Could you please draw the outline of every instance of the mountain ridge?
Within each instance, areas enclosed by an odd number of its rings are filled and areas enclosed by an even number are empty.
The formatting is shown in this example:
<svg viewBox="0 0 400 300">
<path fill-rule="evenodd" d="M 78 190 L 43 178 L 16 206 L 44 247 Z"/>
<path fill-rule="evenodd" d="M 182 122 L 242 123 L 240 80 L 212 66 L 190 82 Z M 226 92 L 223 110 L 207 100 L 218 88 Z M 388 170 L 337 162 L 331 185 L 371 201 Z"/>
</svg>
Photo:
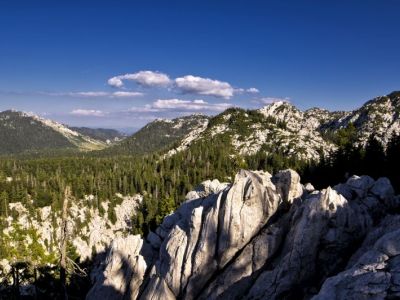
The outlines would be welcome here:
<svg viewBox="0 0 400 300">
<path fill-rule="evenodd" d="M 149 123 L 132 135 L 128 137 L 116 145 L 110 147 L 102 151 L 106 153 L 127 154 L 145 154 L 164 150 L 175 143 L 181 140 L 186 135 L 200 126 L 208 122 L 209 117 L 201 114 L 196 114 L 172 119 L 163 119 L 159 118 Z"/>
<path fill-rule="evenodd" d="M 9 114 L 41 124 L 58 133 L 48 131 L 49 139 L 43 138 L 34 145 L 33 150 L 45 149 L 46 142 L 53 148 L 72 148 L 86 151 L 99 150 L 102 155 L 140 155 L 158 152 L 170 156 L 187 149 L 193 144 L 212 140 L 224 145 L 233 149 L 231 154 L 236 156 L 253 155 L 261 151 L 269 154 L 278 153 L 301 160 L 318 160 L 323 156 L 327 156 L 339 146 L 336 136 L 349 128 L 354 126 L 355 143 L 363 147 L 371 135 L 375 136 L 384 146 L 388 143 L 392 135 L 400 133 L 400 92 L 395 91 L 386 95 L 377 97 L 364 103 L 360 108 L 350 111 L 329 111 L 325 109 L 315 107 L 302 111 L 289 102 L 285 101 L 280 101 L 269 104 L 261 108 L 253 110 L 238 108 L 230 108 L 215 116 L 207 116 L 199 114 L 190 115 L 173 119 L 157 119 L 149 123 L 131 136 L 125 137 L 112 130 L 71 127 L 30 114 L 11 110 L 0 113 L 0 116 Z M 13 145 L 9 142 L 9 149 L 2 151 L 9 154 L 14 151 L 29 150 L 22 147 L 28 136 L 35 137 L 34 130 L 25 124 L 19 130 L 20 141 Z M 4 135 L 15 136 L 4 123 L 0 130 Z M 23 129 L 33 131 L 24 136 Z"/>
<path fill-rule="evenodd" d="M 301 111 L 288 101 L 280 101 L 269 104 L 259 109 L 253 110 L 246 110 L 239 108 L 231 108 L 210 119 L 208 126 L 202 131 L 195 134 L 191 133 L 184 137 L 179 145 L 168 152 L 170 155 L 188 148 L 195 142 L 220 136 L 220 140 L 228 137 L 228 143 L 236 150 L 236 154 L 245 155 L 252 155 L 261 150 L 267 153 L 281 152 L 287 155 L 306 160 L 319 160 L 322 155 L 326 156 L 340 145 L 332 137 L 353 126 L 355 130 L 355 143 L 364 147 L 370 136 L 375 136 L 385 147 L 393 134 L 400 134 L 400 92 L 393 92 L 386 96 L 380 96 L 368 101 L 359 108 L 352 111 L 330 111 L 316 107 Z M 261 113 L 265 118 L 259 118 Z"/>
<path fill-rule="evenodd" d="M 0 145 L 0 154 L 13 154 L 36 151 L 48 150 L 55 149 L 53 150 L 73 149 L 86 151 L 91 150 L 98 150 L 106 147 L 106 143 L 79 133 L 58 122 L 40 117 L 34 114 L 13 110 L 0 111 L 0 133 L 2 142 Z"/>
</svg>

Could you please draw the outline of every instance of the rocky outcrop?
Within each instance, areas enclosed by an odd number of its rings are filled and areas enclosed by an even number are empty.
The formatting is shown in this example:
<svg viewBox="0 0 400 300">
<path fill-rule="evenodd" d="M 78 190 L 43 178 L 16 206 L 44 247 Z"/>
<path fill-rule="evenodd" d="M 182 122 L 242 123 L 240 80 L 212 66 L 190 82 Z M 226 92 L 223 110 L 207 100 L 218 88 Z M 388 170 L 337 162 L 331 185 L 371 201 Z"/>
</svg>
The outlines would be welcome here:
<svg viewBox="0 0 400 300">
<path fill-rule="evenodd" d="M 344 271 L 326 280 L 317 296 L 312 300 L 333 299 L 400 299 L 400 216 L 388 216 L 382 221 L 380 225 L 369 233 L 360 249 L 353 255 Z"/>
<path fill-rule="evenodd" d="M 376 181 L 367 176 L 353 176 L 346 183 L 320 191 L 315 191 L 311 184 L 302 185 L 298 174 L 291 170 L 280 171 L 274 176 L 268 173 L 259 171 L 254 172 L 241 170 L 236 176 L 232 186 L 209 181 L 190 194 L 176 212 L 166 217 L 161 225 L 143 241 L 139 236 L 118 239 L 113 243 L 103 267 L 93 273 L 94 285 L 87 299 L 105 298 L 110 299 L 283 299 L 382 299 L 394 299 L 399 296 L 400 244 L 400 216 L 395 214 L 399 207 L 399 198 L 394 196 L 393 188 L 385 177 Z"/>
<path fill-rule="evenodd" d="M 245 110 L 237 108 L 230 108 L 218 115 L 199 123 L 191 128 L 184 136 L 176 140 L 179 144 L 175 144 L 165 156 L 170 156 L 186 149 L 190 149 L 191 145 L 200 142 L 210 143 L 210 141 L 215 141 L 233 150 L 230 154 L 235 155 L 239 154 L 243 156 L 255 154 L 261 152 L 268 154 L 281 153 L 286 156 L 309 161 L 309 160 L 318 161 L 322 155 L 326 157 L 339 146 L 335 137 L 342 134 L 342 130 L 352 125 L 355 129 L 355 143 L 360 146 L 365 146 L 369 137 L 374 136 L 386 147 L 392 135 L 400 133 L 400 116 L 399 112 L 400 100 L 400 92 L 394 92 L 388 95 L 374 98 L 356 110 L 350 111 L 337 111 L 333 112 L 319 108 L 312 108 L 305 111 L 301 111 L 288 101 L 279 101 L 271 103 L 257 110 Z"/>
<path fill-rule="evenodd" d="M 115 202 L 105 201 L 98 205 L 97 200 L 93 195 L 87 196 L 83 199 L 72 201 L 68 211 L 68 223 L 67 227 L 70 240 L 75 252 L 79 258 L 81 262 L 90 259 L 97 254 L 105 251 L 116 238 L 122 237 L 127 235 L 131 228 L 131 220 L 142 200 L 142 196 L 138 195 L 132 196 L 123 196 L 117 193 Z M 45 255 L 52 253 L 58 253 L 59 246 L 61 238 L 61 213 L 50 206 L 35 209 L 32 214 L 21 202 L 9 203 L 10 216 L 5 221 L 5 226 L 3 233 L 10 238 L 10 246 L 15 247 L 19 239 L 24 241 L 27 245 L 31 245 L 33 239 L 38 242 L 42 248 Z M 0 258 L 0 272 L 5 273 L 9 273 L 11 262 Z M 13 240 L 11 237 L 15 235 L 18 230 L 18 240 Z M 110 214 L 115 216 L 114 222 L 109 218 Z M 36 235 L 30 236 L 33 231 Z M 101 210 L 96 206 L 101 206 Z"/>
<path fill-rule="evenodd" d="M 120 237 L 114 240 L 110 248 L 110 251 L 106 261 L 105 260 L 106 267 L 103 273 L 99 272 L 92 273 L 93 276 L 100 276 L 97 278 L 92 277 L 92 280 L 102 281 L 103 285 L 97 285 L 92 289 L 88 295 L 88 298 L 96 297 L 96 295 L 102 295 L 102 299 L 122 299 L 125 294 L 129 294 L 131 299 L 135 299 L 138 294 L 140 286 L 143 282 L 144 277 L 146 270 L 152 261 L 150 260 L 146 260 L 146 258 L 151 258 L 151 250 L 149 245 L 141 239 L 139 235 L 134 236 L 130 235 L 125 238 Z"/>
</svg>

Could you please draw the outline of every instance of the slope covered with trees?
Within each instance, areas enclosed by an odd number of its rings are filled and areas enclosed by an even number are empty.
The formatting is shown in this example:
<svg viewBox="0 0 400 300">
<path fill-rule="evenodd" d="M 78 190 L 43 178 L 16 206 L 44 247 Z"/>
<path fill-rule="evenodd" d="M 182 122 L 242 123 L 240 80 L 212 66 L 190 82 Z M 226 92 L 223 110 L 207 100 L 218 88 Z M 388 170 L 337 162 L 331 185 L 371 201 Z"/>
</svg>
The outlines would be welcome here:
<svg viewBox="0 0 400 300">
<path fill-rule="evenodd" d="M 348 122 L 333 130 L 327 130 L 319 125 L 330 120 L 327 113 L 315 110 L 304 115 L 285 103 L 260 111 L 251 111 L 240 109 L 231 109 L 210 119 L 200 116 L 181 118 L 170 121 L 155 121 L 144 128 L 135 135 L 101 153 L 83 153 L 67 156 L 33 158 L 21 157 L 0 158 L 0 257 L 10 257 L 20 253 L 18 260 L 24 262 L 35 258 L 37 267 L 45 266 L 47 262 L 59 260 L 59 252 L 52 257 L 42 250 L 43 245 L 35 245 L 35 250 L 30 254 L 19 244 L 10 245 L 10 238 L 21 241 L 34 239 L 36 231 L 22 231 L 16 223 L 10 224 L 9 219 L 14 213 L 9 204 L 20 202 L 30 215 L 38 215 L 41 208 L 50 207 L 52 212 L 61 212 L 64 202 L 64 191 L 70 186 L 72 200 L 79 203 L 89 195 L 93 196 L 92 201 L 84 203 L 89 209 L 104 214 L 104 206 L 115 207 L 122 199 L 115 195 L 143 195 L 143 199 L 130 223 L 129 232 L 144 235 L 156 229 L 164 217 L 177 208 L 185 199 L 186 194 L 202 181 L 215 178 L 223 182 L 231 182 L 235 173 L 240 169 L 264 170 L 274 173 L 281 169 L 292 168 L 299 172 L 305 182 L 312 182 L 318 189 L 344 181 L 353 174 L 368 174 L 376 179 L 381 176 L 388 176 L 396 190 L 400 185 L 399 167 L 400 138 L 394 134 L 384 145 L 381 138 L 371 134 L 366 143 L 360 143 L 359 124 Z M 315 142 L 322 139 L 336 146 L 324 149 L 312 148 L 319 159 L 304 159 L 300 156 L 291 154 L 302 153 L 301 147 L 295 147 L 290 143 L 274 140 L 277 136 L 299 139 L 295 135 L 297 122 L 301 122 L 307 117 L 310 122 L 298 124 L 305 140 L 311 127 L 319 133 L 310 139 Z M 268 132 L 269 134 L 265 144 L 246 144 L 248 137 L 258 137 L 253 132 Z M 50 272 L 53 278 L 59 278 L 58 268 Z M 198 129 L 199 136 L 192 135 L 193 129 Z M 108 219 L 115 219 L 110 209 Z M 344 114 L 337 114 L 337 118 L 344 118 Z M 252 147 L 253 151 L 245 151 L 246 147 Z M 180 149 L 171 153 L 169 149 Z M 4 124 L 10 125 L 5 117 Z M 11 226 L 13 237 L 8 230 Z M 182 146 L 184 140 L 190 141 Z"/>
<path fill-rule="evenodd" d="M 108 143 L 114 143 L 119 141 L 125 138 L 127 136 L 126 135 L 114 129 L 97 128 L 79 127 L 68 127 L 72 130 L 81 134 L 92 138 L 98 140 Z"/>
<path fill-rule="evenodd" d="M 143 154 L 164 150 L 171 146 L 174 143 L 180 140 L 191 131 L 199 127 L 206 125 L 208 121 L 208 117 L 201 115 L 193 115 L 185 117 L 177 118 L 172 120 L 166 119 L 158 119 L 148 124 L 137 132 L 116 145 L 101 152 L 106 155 L 114 155 L 118 154 L 122 155 Z"/>
<path fill-rule="evenodd" d="M 39 122 L 37 122 L 28 116 L 22 115 L 21 113 L 13 111 L 5 111 L 0 113 L 0 154 L 14 154 L 30 150 L 34 151 L 53 148 L 53 149 L 70 148 L 77 148 L 66 137 Z"/>
<path fill-rule="evenodd" d="M 68 128 L 62 124 L 33 115 L 16 111 L 9 110 L 0 112 L 0 155 L 8 154 L 13 155 L 23 153 L 40 154 L 43 152 L 50 153 L 60 151 L 60 152 L 74 150 L 100 150 L 107 146 L 104 142 L 79 133 Z"/>
</svg>

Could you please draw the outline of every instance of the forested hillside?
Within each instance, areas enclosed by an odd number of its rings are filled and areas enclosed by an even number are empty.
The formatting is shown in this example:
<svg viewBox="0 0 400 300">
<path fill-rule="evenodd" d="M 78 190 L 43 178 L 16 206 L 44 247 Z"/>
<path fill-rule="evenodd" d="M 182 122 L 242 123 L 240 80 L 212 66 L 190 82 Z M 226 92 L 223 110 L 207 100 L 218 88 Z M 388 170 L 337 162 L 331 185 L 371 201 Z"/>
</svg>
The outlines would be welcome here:
<svg viewBox="0 0 400 300">
<path fill-rule="evenodd" d="M 49 152 L 59 150 L 84 150 L 86 151 L 103 149 L 106 145 L 105 143 L 74 131 L 59 123 L 50 120 L 44 119 L 34 115 L 16 111 L 9 110 L 0 112 L 0 154 L 10 154 L 12 155 L 20 153 L 36 153 L 40 154 L 42 151 Z"/>
<path fill-rule="evenodd" d="M 208 117 L 203 115 L 192 115 L 185 117 L 177 118 L 172 120 L 164 119 L 166 120 L 160 119 L 156 120 L 148 124 L 140 130 L 128 138 L 127 138 L 118 144 L 103 151 L 104 154 L 109 155 L 122 154 L 126 155 L 139 154 L 144 154 L 167 149 L 169 147 L 174 143 L 179 141 L 186 135 L 192 131 L 207 125 L 208 121 Z"/>
<path fill-rule="evenodd" d="M 399 168 L 400 139 L 395 130 L 398 118 L 386 126 L 392 133 L 390 139 L 383 139 L 381 130 L 372 131 L 365 143 L 360 136 L 360 123 L 347 122 L 330 130 L 323 126 L 337 118 L 347 118 L 345 114 L 314 110 L 303 113 L 286 103 L 278 103 L 260 110 L 247 110 L 232 108 L 212 118 L 197 116 L 152 122 L 136 134 L 105 151 L 76 153 L 67 156 L 37 157 L 28 156 L 6 157 L 0 159 L 0 242 L 0 279 L 6 287 L 16 269 L 21 271 L 26 281 L 32 283 L 36 271 L 56 284 L 60 279 L 57 266 L 60 260 L 59 245 L 63 206 L 68 198 L 71 237 L 68 246 L 68 254 L 74 267 L 68 272 L 69 288 L 73 288 L 77 266 L 85 266 L 82 257 L 89 261 L 108 246 L 115 235 L 124 236 L 131 233 L 144 236 L 156 229 L 163 219 L 185 201 L 186 194 L 204 180 L 217 179 L 221 182 L 231 182 L 239 169 L 264 170 L 273 174 L 282 169 L 293 168 L 302 176 L 303 183 L 311 182 L 319 189 L 345 181 L 353 174 L 368 174 L 376 179 L 381 176 L 388 176 L 397 192 L 400 185 Z M 25 126 L 42 126 L 27 117 L 23 117 Z M 377 105 L 392 103 L 394 99 L 390 97 L 378 101 Z M 14 126 L 7 115 L 3 121 L 4 126 Z M 47 271 L 42 268 L 50 264 L 53 268 Z M 53 293 L 60 292 L 55 287 Z M 26 265 L 19 263 L 34 262 Z"/>
<path fill-rule="evenodd" d="M 1 142 L 0 149 L 0 154 L 12 154 L 22 152 L 28 150 L 39 150 L 53 148 L 62 148 L 75 147 L 67 138 L 55 131 L 39 122 L 38 122 L 27 116 L 25 116 L 18 112 L 12 111 L 5 111 L 0 113 L 0 138 Z"/>
<path fill-rule="evenodd" d="M 68 127 L 72 130 L 94 139 L 102 141 L 108 144 L 116 143 L 117 142 L 125 138 L 127 136 L 126 135 L 116 130 L 112 129 L 99 128 L 77 127 Z"/>
</svg>

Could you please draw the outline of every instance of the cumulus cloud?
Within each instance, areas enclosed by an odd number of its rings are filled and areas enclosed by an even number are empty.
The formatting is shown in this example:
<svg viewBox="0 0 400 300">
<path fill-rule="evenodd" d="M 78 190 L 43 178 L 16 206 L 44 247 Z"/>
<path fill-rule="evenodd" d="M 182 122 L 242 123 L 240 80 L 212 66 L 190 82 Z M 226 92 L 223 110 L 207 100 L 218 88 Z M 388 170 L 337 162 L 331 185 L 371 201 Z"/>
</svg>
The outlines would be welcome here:
<svg viewBox="0 0 400 300">
<path fill-rule="evenodd" d="M 246 91 L 247 93 L 251 93 L 255 94 L 259 93 L 259 90 L 257 88 L 251 87 L 252 88 L 248 88 Z"/>
<path fill-rule="evenodd" d="M 190 94 L 206 96 L 211 96 L 226 99 L 232 98 L 235 94 L 248 93 L 254 94 L 259 92 L 258 88 L 252 87 L 247 89 L 239 88 L 234 88 L 230 83 L 218 80 L 196 76 L 188 75 L 172 79 L 166 74 L 158 72 L 148 71 L 140 71 L 135 73 L 116 76 L 109 79 L 108 84 L 113 87 L 118 88 L 122 88 L 124 85 L 124 81 L 128 80 L 133 81 L 140 85 L 148 87 L 163 87 L 184 94 Z"/>
<path fill-rule="evenodd" d="M 123 84 L 122 77 L 124 76 L 115 76 L 117 77 L 113 77 L 109 79 L 107 83 L 109 83 L 107 84 L 113 87 L 117 87 L 118 88 L 123 86 Z"/>
<path fill-rule="evenodd" d="M 231 104 L 227 103 L 209 103 L 201 99 L 197 100 L 192 100 L 170 99 L 159 99 L 150 104 L 146 105 L 143 107 L 134 107 L 129 111 L 140 112 L 151 112 L 174 111 L 190 111 L 194 112 L 199 111 L 208 111 L 217 112 L 222 111 L 232 106 Z"/>
<path fill-rule="evenodd" d="M 106 115 L 104 114 L 107 114 L 100 110 L 96 110 L 80 109 L 76 109 L 72 111 L 71 112 L 70 114 L 78 116 L 89 116 L 102 117 Z"/>
<path fill-rule="evenodd" d="M 181 77 L 175 79 L 175 84 L 178 89 L 182 92 L 186 94 L 194 94 L 219 97 L 226 99 L 231 98 L 234 94 L 235 90 L 229 83 L 216 80 L 189 75 Z"/>
<path fill-rule="evenodd" d="M 168 86 L 171 82 L 169 76 L 163 73 L 151 71 L 138 71 L 140 72 L 129 74 L 121 75 L 113 77 L 108 80 L 108 84 L 113 87 L 120 88 L 124 86 L 124 81 L 127 80 L 133 81 L 140 85 L 148 87 L 164 87 Z"/>
</svg>

